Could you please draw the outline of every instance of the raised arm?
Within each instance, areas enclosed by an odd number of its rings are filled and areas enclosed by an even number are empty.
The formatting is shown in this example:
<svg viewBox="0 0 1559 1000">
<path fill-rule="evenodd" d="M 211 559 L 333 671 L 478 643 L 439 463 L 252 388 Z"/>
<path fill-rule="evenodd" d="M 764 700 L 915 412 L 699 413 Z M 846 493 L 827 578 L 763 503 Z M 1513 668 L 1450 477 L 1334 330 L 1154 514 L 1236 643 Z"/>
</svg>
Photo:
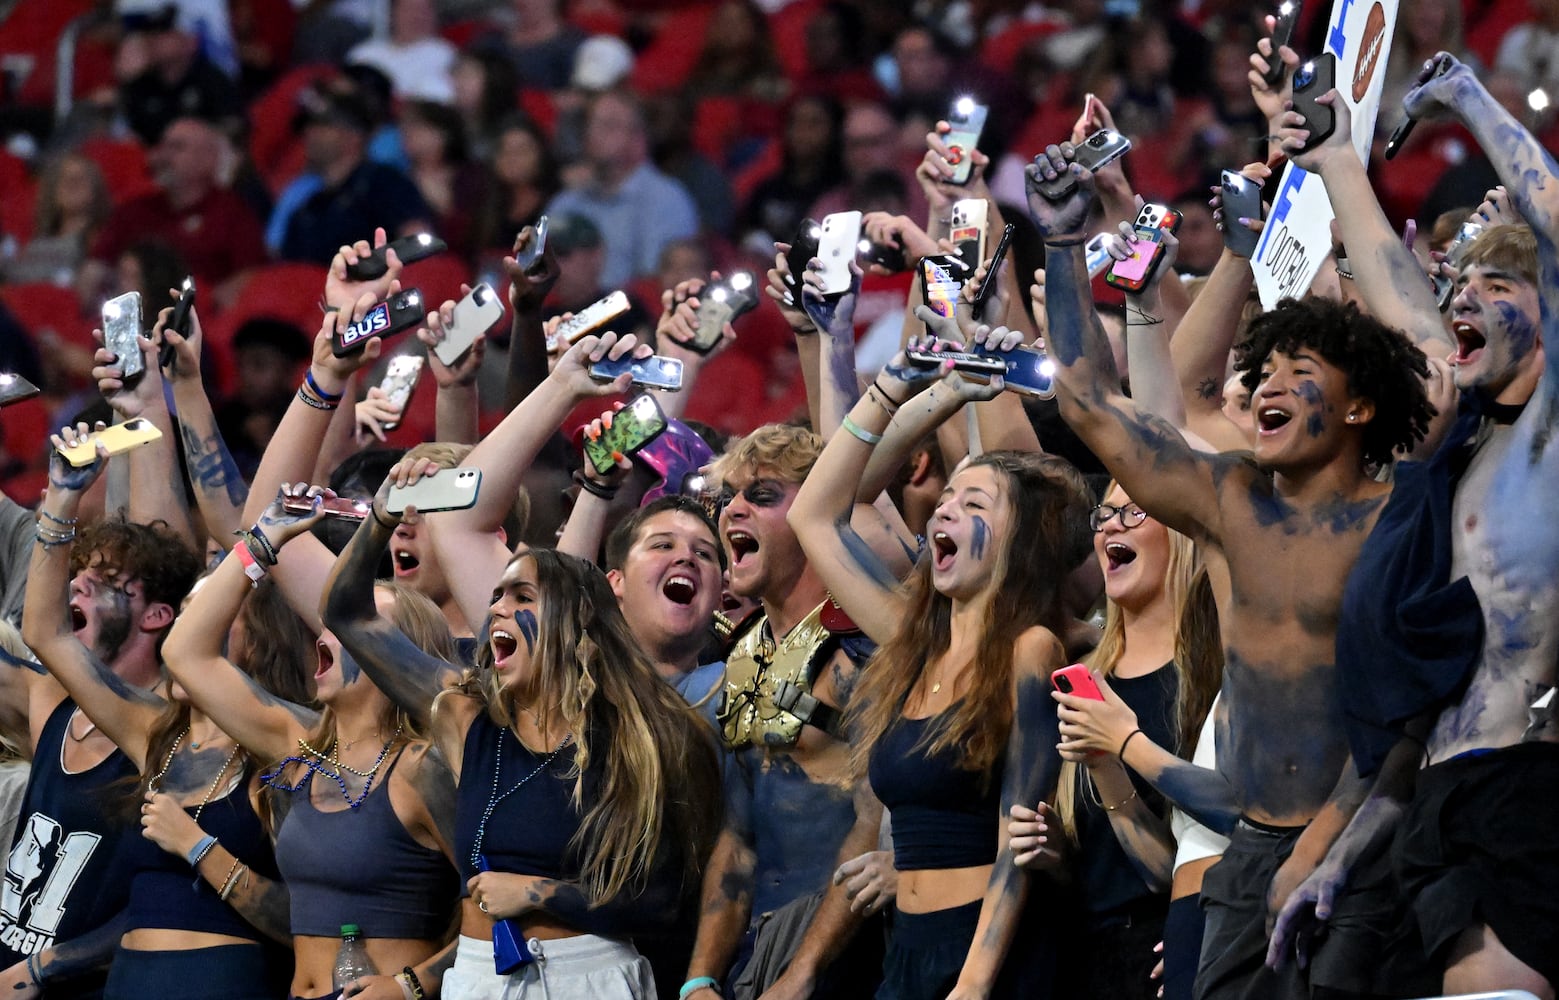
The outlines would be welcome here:
<svg viewBox="0 0 1559 1000">
<path fill-rule="evenodd" d="M 1218 537 L 1219 526 L 1213 459 L 1193 452 L 1177 429 L 1160 417 L 1144 413 L 1122 393 L 1113 357 L 1093 304 L 1083 247 L 1083 232 L 1092 198 L 1092 175 L 1073 162 L 1074 150 L 1052 146 L 1027 168 L 1030 211 L 1047 244 L 1046 309 L 1061 414 L 1134 499 L 1153 508 L 1155 516 L 1192 537 Z M 1049 202 L 1037 188 L 1041 182 L 1054 179 L 1069 170 L 1078 187 L 1062 202 Z"/>
<path fill-rule="evenodd" d="M 1183 319 L 1175 337 L 1169 343 L 1170 355 L 1185 406 L 1187 427 L 1219 451 L 1234 451 L 1248 448 L 1247 440 L 1222 412 L 1221 400 L 1229 358 L 1239 326 L 1239 321 L 1254 281 L 1248 260 L 1226 248 Z M 1238 220 L 1224 219 L 1223 226 L 1239 225 Z"/>
<path fill-rule="evenodd" d="M 479 440 L 479 398 L 477 379 L 487 348 L 486 331 L 479 336 L 453 366 L 447 366 L 438 357 L 435 348 L 444 338 L 447 329 L 452 322 L 456 301 L 450 299 L 428 316 L 426 325 L 417 331 L 418 338 L 426 347 L 426 363 L 435 380 L 437 391 L 435 402 L 435 439 L 441 442 L 476 444 Z M 469 295 L 471 288 L 463 283 L 460 288 L 461 297 Z"/>
<path fill-rule="evenodd" d="M 546 248 L 530 272 L 521 267 L 514 256 L 527 248 L 534 237 L 534 229 L 527 225 L 517 234 L 511 255 L 505 257 L 502 263 L 509 280 L 508 296 L 512 311 L 509 360 L 505 392 L 505 407 L 512 410 L 538 387 L 548 373 L 548 361 L 543 330 L 542 306 L 547 294 L 560 276 L 560 269 L 552 250 Z"/>
<path fill-rule="evenodd" d="M 225 540 L 244 525 L 242 517 L 248 489 L 222 437 L 201 378 L 200 367 L 203 333 L 197 311 L 190 309 L 190 335 L 186 338 L 168 327 L 166 318 L 159 322 L 163 339 L 174 347 L 175 363 L 166 377 L 173 391 L 176 421 L 182 443 L 186 471 L 208 537 Z"/>
<path fill-rule="evenodd" d="M 103 472 L 108 460 L 101 450 L 94 464 L 78 469 L 67 463 L 58 450 L 87 435 L 86 424 L 55 437 L 49 471 L 50 485 L 39 508 L 40 526 L 32 557 L 22 625 L 23 638 L 42 663 L 93 723 L 144 771 L 147 742 L 166 702 L 160 697 L 121 678 L 74 634 L 71 607 L 71 546 L 82 495 Z M 132 631 L 164 629 L 176 611 L 167 605 L 146 603 L 139 619 L 132 617 L 129 581 L 99 580 L 94 583 L 108 592 Z"/>
<path fill-rule="evenodd" d="M 241 545 L 256 563 L 263 566 L 269 560 L 264 544 L 246 539 L 239 542 L 189 602 L 164 643 L 163 656 L 170 674 L 187 691 L 192 703 L 249 752 L 262 760 L 276 760 L 288 755 L 319 719 L 316 712 L 279 698 L 264 689 L 229 660 L 224 652 L 227 635 L 252 582 L 246 575 Z M 270 545 L 280 551 L 290 539 L 307 530 L 318 518 L 317 514 L 300 517 L 286 513 L 277 500 L 255 525 Z"/>
</svg>

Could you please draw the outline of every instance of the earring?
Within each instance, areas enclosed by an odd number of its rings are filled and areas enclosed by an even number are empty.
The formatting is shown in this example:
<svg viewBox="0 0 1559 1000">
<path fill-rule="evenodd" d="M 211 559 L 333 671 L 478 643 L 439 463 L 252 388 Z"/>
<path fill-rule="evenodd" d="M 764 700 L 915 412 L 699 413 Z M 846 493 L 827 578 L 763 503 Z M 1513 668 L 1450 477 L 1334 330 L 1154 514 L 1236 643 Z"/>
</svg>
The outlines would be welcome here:
<svg viewBox="0 0 1559 1000">
<path fill-rule="evenodd" d="M 1352 423 L 1356 422 L 1356 414 L 1351 414 L 1351 413 L 1347 415 L 1346 420 L 1347 422 Z"/>
</svg>

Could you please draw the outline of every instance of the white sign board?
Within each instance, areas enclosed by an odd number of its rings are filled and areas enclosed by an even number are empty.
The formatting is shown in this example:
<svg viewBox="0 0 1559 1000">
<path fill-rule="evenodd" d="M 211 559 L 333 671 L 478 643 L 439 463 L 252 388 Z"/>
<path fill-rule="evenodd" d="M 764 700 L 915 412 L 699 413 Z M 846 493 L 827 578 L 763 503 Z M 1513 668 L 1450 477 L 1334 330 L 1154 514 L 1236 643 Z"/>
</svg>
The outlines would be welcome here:
<svg viewBox="0 0 1559 1000">
<path fill-rule="evenodd" d="M 1330 226 L 1334 213 L 1321 179 L 1289 162 L 1281 178 L 1281 185 L 1251 264 L 1264 308 L 1271 309 L 1283 298 L 1303 296 L 1330 250 Z M 1337 89 L 1352 111 L 1352 138 L 1362 162 L 1367 162 L 1382 91 L 1399 0 L 1334 0 L 1324 47 L 1337 57 Z"/>
</svg>

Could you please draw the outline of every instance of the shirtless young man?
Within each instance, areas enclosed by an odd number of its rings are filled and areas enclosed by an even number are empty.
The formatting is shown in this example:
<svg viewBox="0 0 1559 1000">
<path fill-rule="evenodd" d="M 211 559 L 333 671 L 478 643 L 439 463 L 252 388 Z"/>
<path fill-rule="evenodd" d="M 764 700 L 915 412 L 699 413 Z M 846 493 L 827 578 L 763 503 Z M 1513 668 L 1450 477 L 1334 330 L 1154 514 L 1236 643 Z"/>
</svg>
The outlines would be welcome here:
<svg viewBox="0 0 1559 1000">
<path fill-rule="evenodd" d="M 1559 406 L 1559 386 L 1542 343 L 1559 316 L 1559 171 L 1539 143 L 1492 98 L 1467 68 L 1443 53 L 1424 70 L 1449 59 L 1449 72 L 1421 83 L 1404 101 L 1414 118 L 1453 117 L 1470 129 L 1491 158 L 1531 230 L 1506 226 L 1487 231 L 1472 245 L 1452 309 L 1457 387 L 1481 397 L 1482 418 L 1470 442 L 1448 442 L 1453 462 L 1466 465 L 1451 500 L 1450 580 L 1466 577 L 1483 613 L 1482 643 L 1465 694 L 1437 714 L 1424 742 L 1405 740 L 1384 767 L 1382 781 L 1311 880 L 1295 894 L 1284 918 L 1330 917 L 1333 898 L 1371 853 L 1390 849 L 1403 895 L 1414 911 L 1423 943 L 1449 994 L 1515 988 L 1552 999 L 1559 984 L 1559 916 L 1551 903 L 1559 878 L 1559 855 L 1553 839 L 1559 808 L 1551 790 L 1559 776 L 1559 731 L 1551 709 L 1528 708 L 1554 685 L 1559 647 L 1559 529 L 1531 512 L 1547 509 L 1559 477 L 1559 451 L 1549 447 Z M 1407 781 L 1388 780 L 1393 763 L 1405 765 Z M 1420 323 L 1440 321 L 1421 309 Z"/>
<path fill-rule="evenodd" d="M 1326 302 L 1287 302 L 1254 323 L 1241 359 L 1258 428 L 1254 453 L 1198 454 L 1167 421 L 1142 413 L 1124 394 L 1092 300 L 1082 244 L 1094 194 L 1091 174 L 1074 164 L 1071 147 L 1051 147 L 1029 167 L 1030 211 L 1047 244 L 1047 314 L 1062 415 L 1138 503 L 1166 524 L 1194 538 L 1208 560 L 1220 613 L 1226 659 L 1223 693 L 1216 715 L 1219 769 L 1208 771 L 1136 742 L 1124 759 L 1172 800 L 1212 828 L 1233 831 L 1230 848 L 1203 883 L 1207 927 L 1196 995 L 1203 998 L 1309 996 L 1300 973 L 1265 969 L 1267 916 L 1312 869 L 1350 818 L 1365 790 L 1350 764 L 1335 681 L 1334 631 L 1344 580 L 1390 491 L 1365 473 L 1422 434 L 1431 412 L 1421 380 L 1429 371 L 1423 356 L 1405 337 L 1351 310 Z M 1070 169 L 1077 189 L 1058 203 L 1045 199 L 1036 187 Z M 1075 697 L 1058 695 L 1063 732 L 1086 721 Z M 1073 738 L 1062 749 L 1086 749 Z"/>
</svg>

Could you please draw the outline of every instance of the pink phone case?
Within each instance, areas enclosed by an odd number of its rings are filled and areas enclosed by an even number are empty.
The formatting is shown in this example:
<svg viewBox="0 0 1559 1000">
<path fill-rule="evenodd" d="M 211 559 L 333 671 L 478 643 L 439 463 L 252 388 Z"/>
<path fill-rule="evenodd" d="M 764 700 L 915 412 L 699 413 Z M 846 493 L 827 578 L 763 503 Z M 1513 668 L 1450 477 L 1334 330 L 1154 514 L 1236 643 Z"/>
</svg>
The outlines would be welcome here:
<svg viewBox="0 0 1559 1000">
<path fill-rule="evenodd" d="M 1111 275 L 1120 280 L 1135 283 L 1144 282 L 1152 262 L 1161 247 L 1161 242 L 1153 238 L 1132 239 L 1129 244 L 1132 256 L 1123 261 L 1116 261 L 1111 270 Z"/>
<path fill-rule="evenodd" d="M 1053 686 L 1064 694 L 1070 694 L 1101 702 L 1105 700 L 1087 667 L 1081 664 L 1074 664 L 1056 670 L 1051 677 Z"/>
</svg>

